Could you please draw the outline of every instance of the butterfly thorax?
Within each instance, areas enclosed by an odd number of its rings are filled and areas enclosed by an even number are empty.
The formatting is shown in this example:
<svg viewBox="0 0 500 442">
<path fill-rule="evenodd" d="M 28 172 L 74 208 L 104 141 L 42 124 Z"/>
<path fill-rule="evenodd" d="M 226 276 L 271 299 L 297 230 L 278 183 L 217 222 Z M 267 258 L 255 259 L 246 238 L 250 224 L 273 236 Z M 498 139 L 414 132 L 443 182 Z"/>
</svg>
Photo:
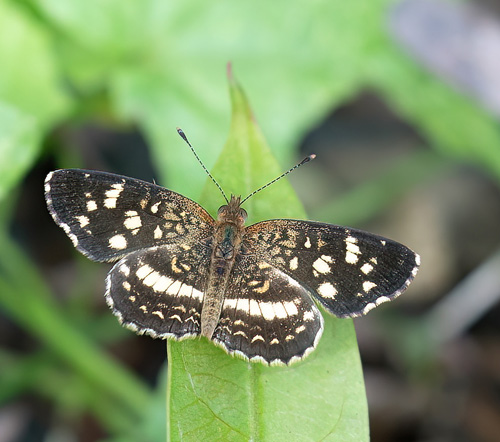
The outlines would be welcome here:
<svg viewBox="0 0 500 442">
<path fill-rule="evenodd" d="M 219 320 L 227 284 L 232 269 L 236 258 L 240 250 L 242 239 L 244 232 L 244 225 L 247 215 L 244 209 L 240 207 L 240 197 L 231 196 L 229 203 L 220 208 L 214 230 L 209 276 L 204 298 L 201 317 L 201 334 L 210 339 Z"/>
</svg>

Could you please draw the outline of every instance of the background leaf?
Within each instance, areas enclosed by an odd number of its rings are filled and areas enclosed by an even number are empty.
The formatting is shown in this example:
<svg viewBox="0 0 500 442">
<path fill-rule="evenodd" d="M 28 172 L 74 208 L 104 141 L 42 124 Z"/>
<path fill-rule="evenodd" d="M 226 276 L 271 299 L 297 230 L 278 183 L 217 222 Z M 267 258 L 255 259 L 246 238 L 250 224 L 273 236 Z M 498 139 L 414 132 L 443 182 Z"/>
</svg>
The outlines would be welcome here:
<svg viewBox="0 0 500 442">
<path fill-rule="evenodd" d="M 328 440 L 359 441 L 368 440 L 368 426 L 366 402 L 361 368 L 352 321 L 328 317 L 324 334 L 317 349 L 303 361 L 288 367 L 268 367 L 227 356 L 224 351 L 207 343 L 206 339 L 180 342 L 169 342 L 169 411 L 167 416 L 171 440 L 278 440 L 286 434 L 289 440 Z M 219 177 L 223 188 L 245 195 L 279 174 L 279 168 L 265 142 L 241 88 L 231 79 L 230 93 L 233 110 L 229 137 L 224 149 L 214 168 L 213 174 Z M 283 179 L 251 198 L 245 205 L 253 221 L 273 217 L 303 217 L 304 211 L 288 183 Z M 209 180 L 201 201 L 215 213 L 214 198 L 221 199 L 213 183 Z"/>
</svg>

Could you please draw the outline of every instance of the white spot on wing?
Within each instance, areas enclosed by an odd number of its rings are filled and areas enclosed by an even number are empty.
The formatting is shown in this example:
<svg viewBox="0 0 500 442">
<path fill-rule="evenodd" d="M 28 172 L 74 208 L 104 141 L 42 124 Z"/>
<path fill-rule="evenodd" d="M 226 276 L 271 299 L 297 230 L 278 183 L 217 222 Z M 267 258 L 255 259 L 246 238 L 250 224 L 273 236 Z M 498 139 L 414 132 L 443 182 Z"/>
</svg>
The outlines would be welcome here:
<svg viewBox="0 0 500 442">
<path fill-rule="evenodd" d="M 284 306 L 281 302 L 279 302 L 273 304 L 274 313 L 277 318 L 282 319 L 286 318 L 288 314 L 287 313 Z"/>
<path fill-rule="evenodd" d="M 373 288 L 377 286 L 376 284 L 370 281 L 365 281 L 363 284 L 363 288 L 364 292 L 368 292 Z"/>
<path fill-rule="evenodd" d="M 307 235 L 306 239 L 306 243 L 305 241 L 304 245 L 306 248 L 310 248 L 311 246 L 310 238 Z"/>
<path fill-rule="evenodd" d="M 117 199 L 115 198 L 108 198 L 104 200 L 104 206 L 109 209 L 116 208 L 116 203 Z"/>
<path fill-rule="evenodd" d="M 144 285 L 151 287 L 153 287 L 158 281 L 161 277 L 160 273 L 156 271 L 152 271 L 143 281 Z"/>
<path fill-rule="evenodd" d="M 296 305 L 294 302 L 290 301 L 288 302 L 283 302 L 283 305 L 286 311 L 288 316 L 294 316 L 298 314 L 298 310 Z"/>
<path fill-rule="evenodd" d="M 265 342 L 264 338 L 260 335 L 255 335 L 251 341 L 251 343 L 253 343 L 258 340 L 263 341 L 261 342 Z"/>
<path fill-rule="evenodd" d="M 307 328 L 302 324 L 303 325 L 301 325 L 295 329 L 296 334 L 298 334 L 302 332 Z"/>
<path fill-rule="evenodd" d="M 230 300 L 226 300 L 226 302 L 231 301 L 235 301 L 233 307 L 234 307 L 238 310 L 245 312 L 250 315 L 250 304 L 249 299 L 245 298 L 240 298 L 242 299 Z"/>
<path fill-rule="evenodd" d="M 83 228 L 89 224 L 89 219 L 87 216 L 81 215 L 82 216 L 77 216 L 76 219 L 77 219 L 79 223 L 81 228 Z"/>
<path fill-rule="evenodd" d="M 121 250 L 126 248 L 127 246 L 127 242 L 124 236 L 119 234 L 117 234 L 109 239 L 109 246 L 114 249 Z"/>
<path fill-rule="evenodd" d="M 154 311 L 150 313 L 157 316 L 161 319 L 164 320 L 164 316 L 162 312 L 160 311 Z"/>
<path fill-rule="evenodd" d="M 113 184 L 112 187 L 112 189 L 108 190 L 105 192 L 105 196 L 109 198 L 118 198 L 120 194 L 123 189 L 123 184 Z"/>
<path fill-rule="evenodd" d="M 274 319 L 275 315 L 275 312 L 272 304 L 270 303 L 260 303 L 260 310 L 262 311 L 262 315 L 266 320 L 270 320 Z M 256 301 L 251 301 L 254 302 Z"/>
<path fill-rule="evenodd" d="M 313 267 L 318 273 L 325 274 L 330 273 L 331 270 L 329 265 L 321 258 L 319 258 L 313 263 Z"/>
<path fill-rule="evenodd" d="M 171 295 L 184 297 L 188 297 L 194 299 L 202 301 L 204 296 L 203 293 L 192 286 L 184 284 L 180 281 L 175 281 L 171 280 L 172 284 L 168 288 L 166 292 Z"/>
<path fill-rule="evenodd" d="M 86 202 L 87 211 L 89 212 L 97 210 L 97 205 L 95 201 L 91 200 L 90 200 Z"/>
<path fill-rule="evenodd" d="M 295 257 L 290 260 L 289 264 L 290 270 L 294 271 L 295 270 L 298 268 L 298 257 L 295 256 Z"/>
<path fill-rule="evenodd" d="M 142 280 L 143 279 L 152 272 L 153 272 L 153 270 L 149 265 L 145 264 L 138 268 L 138 269 L 136 272 L 136 274 L 137 278 Z"/>
<path fill-rule="evenodd" d="M 335 288 L 331 283 L 327 282 L 322 284 L 318 287 L 317 291 L 321 296 L 325 298 L 332 299 L 336 296 L 337 292 Z"/>
<path fill-rule="evenodd" d="M 357 255 L 353 253 L 348 251 L 347 253 L 346 251 L 345 261 L 350 264 L 356 264 L 358 261 L 358 257 Z"/>
<path fill-rule="evenodd" d="M 362 316 L 363 315 L 367 313 L 379 305 L 386 302 L 389 302 L 391 299 L 385 296 L 381 296 L 383 297 L 379 297 L 375 302 L 370 303 L 366 305 L 362 312 Z"/>
<path fill-rule="evenodd" d="M 129 230 L 141 228 L 142 224 L 140 216 L 136 215 L 134 216 L 130 216 L 124 220 L 124 225 Z"/>
<path fill-rule="evenodd" d="M 235 309 L 244 312 L 253 316 L 263 317 L 267 320 L 272 320 L 276 318 L 283 319 L 289 316 L 293 316 L 298 314 L 297 306 L 292 301 L 286 302 L 259 302 L 255 300 L 243 299 L 226 299 L 224 302 L 224 309 Z"/>
<path fill-rule="evenodd" d="M 361 268 L 360 270 L 365 274 L 366 274 L 370 273 L 373 269 L 373 266 L 371 264 L 367 263 L 365 263 Z"/>
<path fill-rule="evenodd" d="M 77 236 L 70 232 L 68 233 L 67 233 L 74 246 L 77 247 L 79 242 Z"/>
<path fill-rule="evenodd" d="M 159 202 L 155 203 L 155 204 L 151 206 L 151 212 L 155 214 L 156 213 L 158 212 L 159 204 L 160 206 L 161 202 Z"/>
<path fill-rule="evenodd" d="M 260 307 L 259 309 L 259 304 L 257 301 L 253 300 L 249 300 L 250 310 L 250 315 L 253 316 L 261 316 L 262 314 Z"/>
<path fill-rule="evenodd" d="M 46 189 L 50 190 L 50 186 L 49 183 L 51 180 L 53 176 L 54 172 L 52 171 L 48 173 L 45 180 Z"/>
<path fill-rule="evenodd" d="M 308 311 L 304 313 L 303 318 L 304 321 L 310 321 L 314 320 L 314 312 L 312 311 Z"/>
<path fill-rule="evenodd" d="M 154 231 L 154 239 L 161 239 L 163 233 L 160 227 L 158 226 L 157 226 Z"/>
<path fill-rule="evenodd" d="M 359 254 L 360 252 L 360 250 L 358 246 L 357 245 L 350 242 L 346 242 L 346 248 L 347 252 L 353 253 L 355 254 Z"/>
<path fill-rule="evenodd" d="M 154 291 L 159 292 L 165 292 L 169 286 L 173 283 L 173 280 L 169 278 L 166 276 L 161 276 L 155 283 L 152 287 Z"/>
</svg>

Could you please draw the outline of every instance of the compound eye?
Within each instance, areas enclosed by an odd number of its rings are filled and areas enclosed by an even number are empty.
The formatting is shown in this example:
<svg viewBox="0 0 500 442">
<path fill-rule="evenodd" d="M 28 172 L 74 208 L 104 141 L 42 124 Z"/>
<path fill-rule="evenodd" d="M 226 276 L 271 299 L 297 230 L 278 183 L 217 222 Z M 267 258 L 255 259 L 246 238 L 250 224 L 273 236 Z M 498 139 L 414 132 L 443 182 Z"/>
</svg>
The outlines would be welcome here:
<svg viewBox="0 0 500 442">
<path fill-rule="evenodd" d="M 217 214 L 220 215 L 223 213 L 227 206 L 228 205 L 222 205 L 224 206 L 219 207 Z"/>
<path fill-rule="evenodd" d="M 246 221 L 248 217 L 248 215 L 245 209 L 240 208 L 240 216 L 244 219 L 242 220 Z"/>
</svg>

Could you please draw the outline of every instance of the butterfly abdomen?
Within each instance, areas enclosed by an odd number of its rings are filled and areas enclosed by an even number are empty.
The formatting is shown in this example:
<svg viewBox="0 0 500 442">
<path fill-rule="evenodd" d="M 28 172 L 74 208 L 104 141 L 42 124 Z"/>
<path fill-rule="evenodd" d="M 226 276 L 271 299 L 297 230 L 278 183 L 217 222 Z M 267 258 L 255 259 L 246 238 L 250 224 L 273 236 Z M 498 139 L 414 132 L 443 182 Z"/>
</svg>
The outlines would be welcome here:
<svg viewBox="0 0 500 442">
<path fill-rule="evenodd" d="M 244 227 L 225 219 L 225 221 L 217 221 L 214 231 L 214 236 L 212 256 L 208 280 L 204 298 L 201 316 L 201 334 L 211 339 L 215 329 L 219 321 L 222 308 L 226 293 L 227 284 L 236 258 L 239 252 Z"/>
</svg>

